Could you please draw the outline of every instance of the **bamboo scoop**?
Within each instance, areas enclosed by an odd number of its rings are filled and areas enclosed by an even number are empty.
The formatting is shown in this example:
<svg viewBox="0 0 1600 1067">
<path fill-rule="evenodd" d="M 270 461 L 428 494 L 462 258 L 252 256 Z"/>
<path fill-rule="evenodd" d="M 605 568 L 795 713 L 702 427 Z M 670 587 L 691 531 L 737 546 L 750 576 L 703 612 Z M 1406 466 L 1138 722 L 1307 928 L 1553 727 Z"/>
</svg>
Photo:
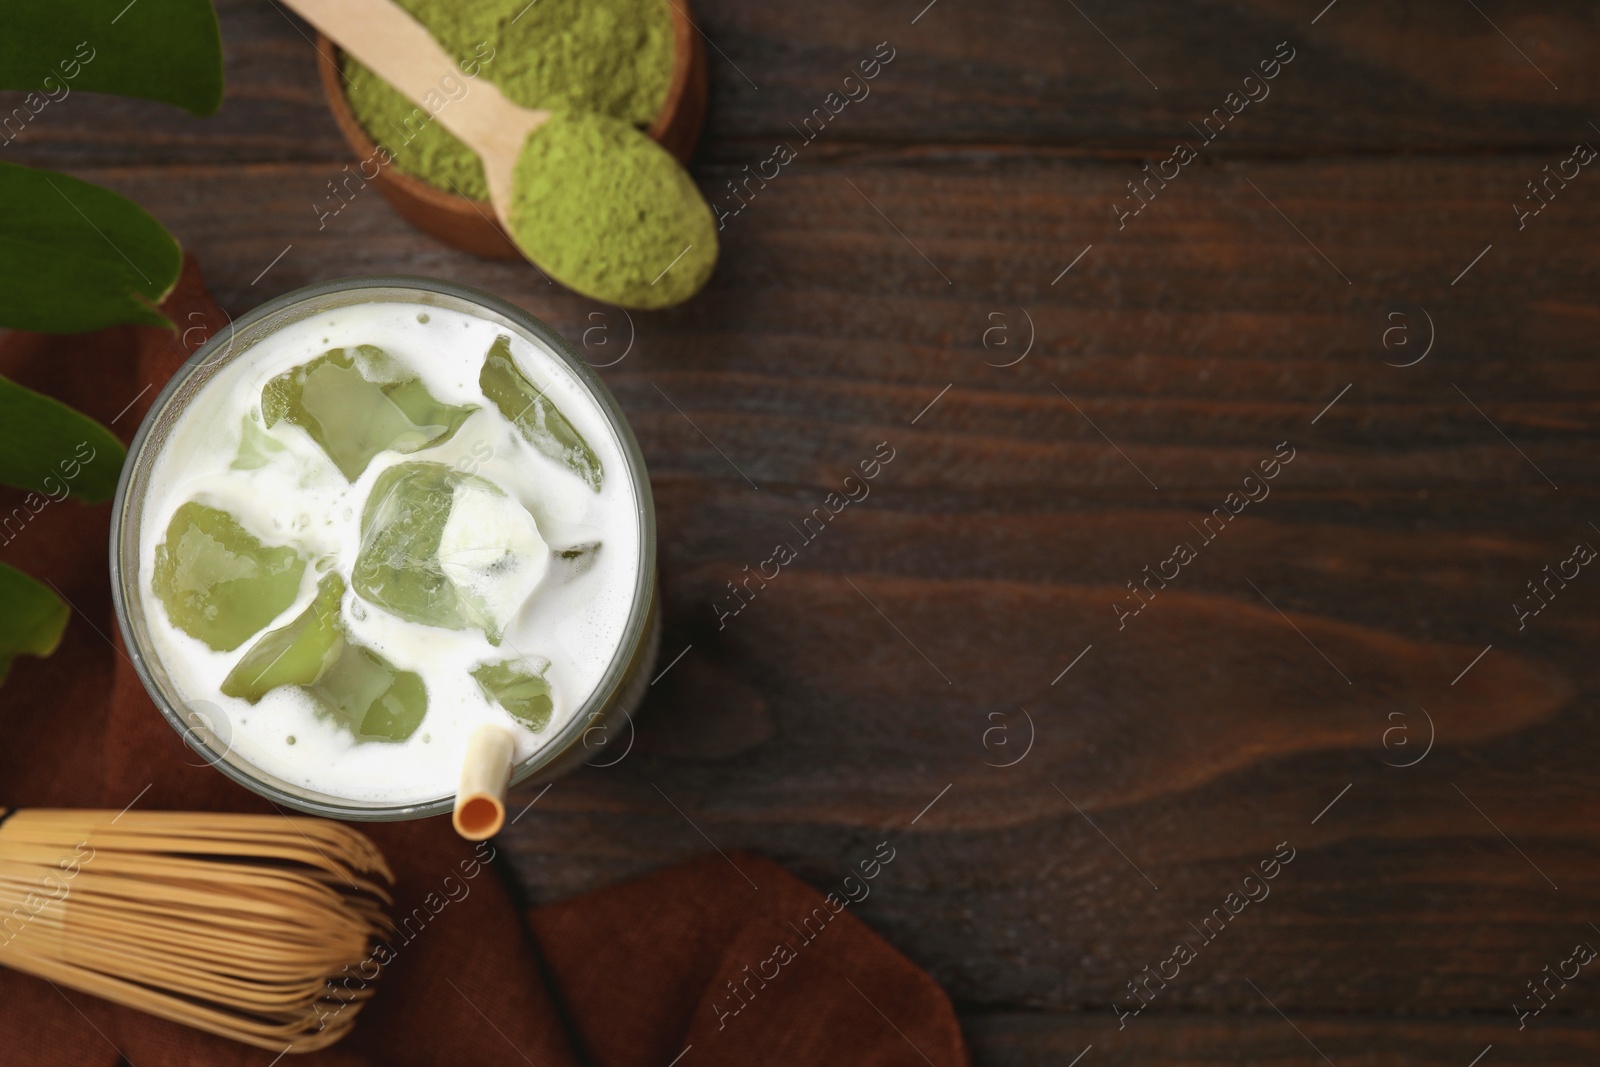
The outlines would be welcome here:
<svg viewBox="0 0 1600 1067">
<path fill-rule="evenodd" d="M 384 911 L 393 877 L 381 854 L 365 836 L 340 824 L 311 818 L 205 813 L 22 809 L 0 820 L 0 965 L 171 1020 L 278 1053 L 311 1051 L 333 1044 L 350 1030 L 377 977 L 379 943 L 395 929 Z"/>
<path fill-rule="evenodd" d="M 493 208 L 507 232 L 529 261 L 568 287 L 594 298 L 633 307 L 662 307 L 688 298 L 709 275 L 717 244 L 709 208 L 673 158 L 638 129 L 607 117 L 583 114 L 561 115 L 514 105 L 490 80 L 466 75 L 420 23 L 390 0 L 284 0 L 285 4 L 412 101 L 480 156 Z M 565 149 L 557 166 L 573 172 L 574 183 L 565 187 L 566 199 L 604 174 L 610 163 L 601 144 L 606 137 L 647 161 L 649 182 L 632 182 L 615 191 L 615 224 L 594 220 L 598 212 L 576 203 L 543 204 L 546 218 L 517 218 L 515 172 L 532 133 L 553 120 L 586 123 L 605 135 Z M 586 220 L 585 236 L 614 250 L 637 238 L 641 213 L 673 220 L 671 249 L 619 269 L 587 270 L 585 263 L 594 257 L 572 254 L 544 238 L 550 218 Z M 703 252 L 664 288 L 657 283 L 697 243 Z M 682 274 L 699 269 L 701 273 L 685 279 Z"/>
</svg>

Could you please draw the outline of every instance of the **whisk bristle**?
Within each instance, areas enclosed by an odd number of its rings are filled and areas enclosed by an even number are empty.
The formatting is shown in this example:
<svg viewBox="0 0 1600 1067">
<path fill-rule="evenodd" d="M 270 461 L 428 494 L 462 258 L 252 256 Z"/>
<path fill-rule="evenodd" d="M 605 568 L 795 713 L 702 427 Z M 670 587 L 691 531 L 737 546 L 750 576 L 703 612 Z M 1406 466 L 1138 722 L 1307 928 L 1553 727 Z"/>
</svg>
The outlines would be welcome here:
<svg viewBox="0 0 1600 1067">
<path fill-rule="evenodd" d="M 394 875 L 368 837 L 339 823 L 300 817 L 204 813 L 22 809 L 0 821 L 0 964 L 159 1016 L 277 1052 L 308 1052 L 332 1044 L 347 1032 L 373 989 L 364 971 L 393 925 L 385 912 Z"/>
</svg>

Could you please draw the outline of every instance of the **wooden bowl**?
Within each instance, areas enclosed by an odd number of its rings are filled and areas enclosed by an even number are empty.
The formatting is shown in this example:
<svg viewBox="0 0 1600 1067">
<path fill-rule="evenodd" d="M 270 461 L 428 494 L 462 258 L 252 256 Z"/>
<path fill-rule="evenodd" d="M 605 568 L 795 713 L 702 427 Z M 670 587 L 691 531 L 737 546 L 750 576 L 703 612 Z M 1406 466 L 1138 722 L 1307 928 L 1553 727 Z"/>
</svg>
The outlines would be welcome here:
<svg viewBox="0 0 1600 1067">
<path fill-rule="evenodd" d="M 415 227 L 456 248 L 488 258 L 514 259 L 523 257 L 496 220 L 492 204 L 445 192 L 392 166 L 380 167 L 372 181 L 396 211 Z M 685 165 L 697 142 L 704 121 L 708 95 L 708 80 L 704 50 L 685 0 L 673 0 L 674 52 L 673 71 L 662 109 L 647 134 Z M 347 143 L 361 160 L 372 159 L 377 147 L 349 108 L 340 68 L 341 57 L 337 45 L 319 34 L 318 46 L 320 79 L 330 110 Z"/>
</svg>

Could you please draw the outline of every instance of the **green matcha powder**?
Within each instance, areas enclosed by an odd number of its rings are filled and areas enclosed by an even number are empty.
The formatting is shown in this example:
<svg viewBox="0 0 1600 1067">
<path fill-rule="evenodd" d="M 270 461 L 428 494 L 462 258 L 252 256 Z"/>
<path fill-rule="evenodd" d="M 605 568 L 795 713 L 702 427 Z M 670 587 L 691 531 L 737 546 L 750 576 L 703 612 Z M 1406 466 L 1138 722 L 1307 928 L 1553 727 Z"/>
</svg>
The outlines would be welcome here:
<svg viewBox="0 0 1600 1067">
<path fill-rule="evenodd" d="M 649 127 L 661 110 L 671 78 L 674 57 L 672 16 L 666 0 L 449 0 L 398 0 L 465 70 L 492 81 L 514 103 L 530 108 L 599 113 L 639 127 Z M 478 157 L 436 121 L 418 122 L 417 107 L 367 68 L 347 57 L 345 61 L 348 104 L 368 134 L 392 156 L 397 169 L 445 191 L 481 200 L 489 195 Z"/>
<path fill-rule="evenodd" d="M 582 293 L 629 308 L 658 309 L 681 303 L 700 289 L 715 267 L 718 247 L 714 218 L 690 177 L 663 148 L 622 121 L 593 113 L 555 113 L 530 135 L 516 163 L 509 223 L 515 243 L 557 280 Z"/>
</svg>

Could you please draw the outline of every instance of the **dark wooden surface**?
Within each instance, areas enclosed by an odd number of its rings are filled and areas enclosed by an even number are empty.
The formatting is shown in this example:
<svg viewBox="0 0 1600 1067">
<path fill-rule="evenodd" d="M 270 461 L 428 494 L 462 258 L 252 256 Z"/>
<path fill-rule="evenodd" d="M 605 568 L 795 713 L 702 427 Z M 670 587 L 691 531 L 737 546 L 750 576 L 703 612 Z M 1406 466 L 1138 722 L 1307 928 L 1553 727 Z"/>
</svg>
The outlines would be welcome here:
<svg viewBox="0 0 1600 1067">
<path fill-rule="evenodd" d="M 215 119 L 78 95 L 50 107 L 3 157 L 77 172 L 131 194 L 177 233 L 233 313 L 299 285 L 348 274 L 399 271 L 454 278 L 510 297 L 586 344 L 605 375 L 639 432 L 657 491 L 667 616 L 663 663 L 689 648 L 654 688 L 628 757 L 558 782 L 506 838 L 530 900 L 554 900 L 717 847 L 764 852 L 824 887 L 887 838 L 899 851 L 857 913 L 949 989 L 981 1064 L 1098 1064 L 1459 1064 L 1589 1063 L 1600 1057 L 1600 975 L 1586 970 L 1521 1030 L 1511 1004 L 1582 940 L 1600 946 L 1598 572 L 1588 567 L 1521 631 L 1511 603 L 1581 540 L 1600 545 L 1597 481 L 1600 172 L 1590 165 L 1520 231 L 1511 204 L 1583 139 L 1600 144 L 1599 14 L 1580 2 L 1426 4 L 1140 4 L 946 0 L 885 4 L 697 5 L 712 48 L 713 105 L 695 176 L 714 200 L 885 39 L 897 58 L 726 230 L 719 272 L 699 299 L 670 313 L 625 316 L 549 286 L 526 266 L 472 260 L 409 230 L 370 189 L 319 228 L 317 211 L 347 157 L 317 92 L 311 46 L 269 2 L 224 2 L 229 102 Z M 885 440 L 896 452 L 864 502 L 853 505 L 722 630 L 713 603 Z M 1124 1030 L 1111 1006 L 1284 840 L 1295 861 Z M 1112 210 L 1143 163 L 1155 165 L 1286 39 L 1296 59 L 1123 230 Z M 1191 530 L 1283 441 L 1296 457 L 1211 545 Z M 1183 540 L 1199 555 L 1123 630 L 1110 606 Z"/>
</svg>

